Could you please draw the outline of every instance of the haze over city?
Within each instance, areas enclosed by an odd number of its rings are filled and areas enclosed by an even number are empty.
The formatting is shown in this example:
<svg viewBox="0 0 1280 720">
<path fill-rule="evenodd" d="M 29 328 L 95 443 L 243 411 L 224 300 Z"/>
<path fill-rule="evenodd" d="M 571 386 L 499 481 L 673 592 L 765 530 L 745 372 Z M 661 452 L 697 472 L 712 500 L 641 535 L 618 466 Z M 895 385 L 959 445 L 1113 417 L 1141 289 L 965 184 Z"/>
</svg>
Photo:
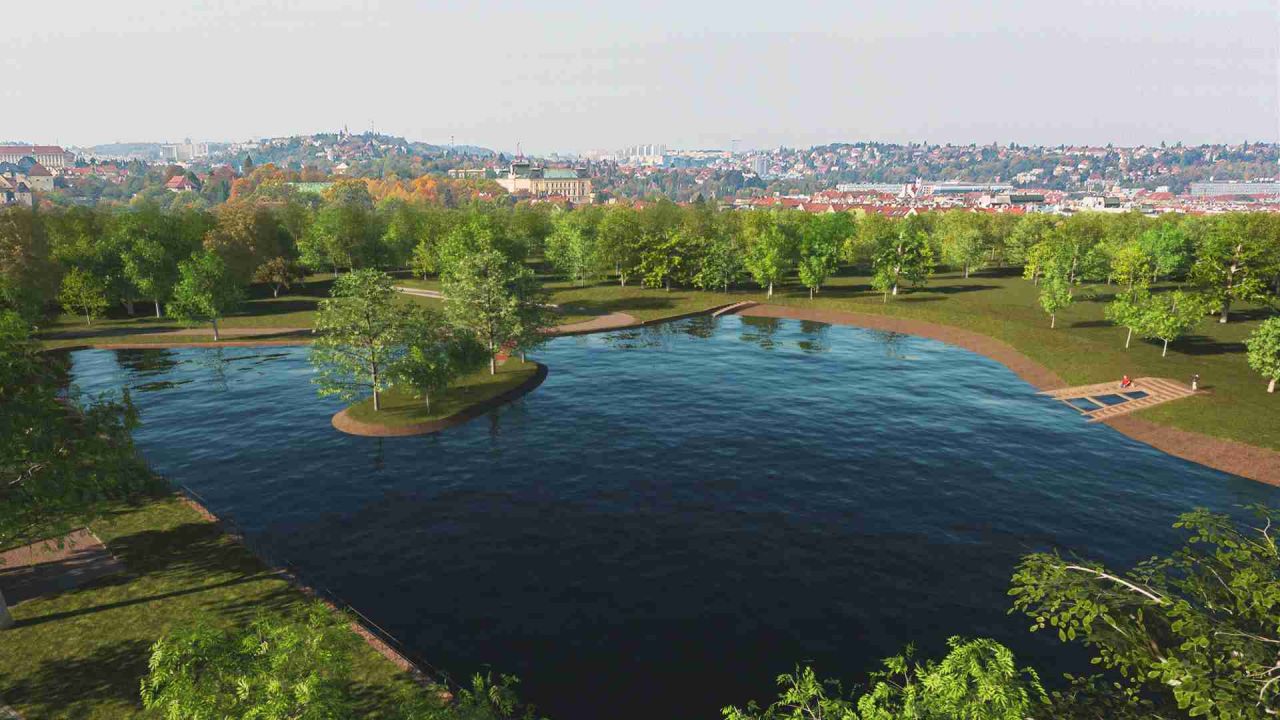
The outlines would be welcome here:
<svg viewBox="0 0 1280 720">
<path fill-rule="evenodd" d="M 522 6 L 495 2 L 157 2 L 103 3 L 87 1 L 23 3 L 7 9 L 0 37 L 6 48 L 0 104 L 24 110 L 6 116 L 0 139 L 87 145 L 118 141 L 232 140 L 349 128 L 385 132 L 434 143 L 456 142 L 508 150 L 575 152 L 655 141 L 675 147 L 773 147 L 859 140 L 1046 144 L 1275 141 L 1277 133 L 1276 8 L 1257 0 L 1223 0 L 1219 2 L 1082 0 L 1054 3 L 967 0 L 857 3 L 677 3 L 666 0 L 621 6 L 580 1 Z"/>
</svg>

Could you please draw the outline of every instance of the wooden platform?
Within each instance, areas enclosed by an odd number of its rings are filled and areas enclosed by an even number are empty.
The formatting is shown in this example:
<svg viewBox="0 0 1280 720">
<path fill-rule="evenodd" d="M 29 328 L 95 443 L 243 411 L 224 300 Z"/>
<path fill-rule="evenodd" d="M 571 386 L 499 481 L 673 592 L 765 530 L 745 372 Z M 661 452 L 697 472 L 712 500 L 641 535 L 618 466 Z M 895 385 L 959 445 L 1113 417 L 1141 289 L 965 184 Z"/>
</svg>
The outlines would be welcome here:
<svg viewBox="0 0 1280 720">
<path fill-rule="evenodd" d="M 1039 393 L 1065 402 L 1088 418 L 1090 422 L 1097 422 L 1196 394 L 1188 385 L 1165 378 L 1143 377 L 1134 379 L 1130 387 L 1121 389 L 1118 381 L 1057 389 Z M 1146 393 L 1145 397 L 1109 404 L 1098 399 L 1105 396 L 1116 396 L 1125 397 L 1129 393 Z"/>
</svg>

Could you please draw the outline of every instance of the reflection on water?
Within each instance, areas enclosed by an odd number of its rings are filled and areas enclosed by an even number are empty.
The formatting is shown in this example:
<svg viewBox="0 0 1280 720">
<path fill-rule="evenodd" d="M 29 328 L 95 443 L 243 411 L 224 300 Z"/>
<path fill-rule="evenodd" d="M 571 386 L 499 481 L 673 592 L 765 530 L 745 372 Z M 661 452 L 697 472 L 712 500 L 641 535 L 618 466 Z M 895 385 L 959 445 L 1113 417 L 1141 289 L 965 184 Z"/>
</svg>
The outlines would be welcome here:
<svg viewBox="0 0 1280 720">
<path fill-rule="evenodd" d="M 238 348 L 74 353 L 74 381 L 91 393 L 148 385 L 135 399 L 143 415 L 137 441 L 156 470 L 191 487 L 309 579 L 334 590 L 429 660 L 459 677 L 488 668 L 521 676 L 523 693 L 556 719 L 716 717 L 721 706 L 767 695 L 775 675 L 812 661 L 828 676 L 856 677 L 910 641 L 933 653 L 951 633 L 996 637 L 1048 673 L 1089 669 L 1067 664 L 1056 639 L 1029 635 L 1023 618 L 1007 616 L 1009 576 L 1022 553 L 1054 547 L 1123 566 L 1171 548 L 1179 537 L 1169 526 L 1177 514 L 1197 505 L 1225 511 L 1253 502 L 1277 502 L 1278 490 L 1192 465 L 1081 419 L 988 359 L 923 338 L 786 320 L 728 317 L 687 321 L 553 340 L 535 358 L 551 367 L 546 383 L 520 401 L 437 435 L 412 438 L 358 438 L 335 432 L 329 420 L 343 403 L 315 395 L 305 347 L 263 352 Z"/>
</svg>

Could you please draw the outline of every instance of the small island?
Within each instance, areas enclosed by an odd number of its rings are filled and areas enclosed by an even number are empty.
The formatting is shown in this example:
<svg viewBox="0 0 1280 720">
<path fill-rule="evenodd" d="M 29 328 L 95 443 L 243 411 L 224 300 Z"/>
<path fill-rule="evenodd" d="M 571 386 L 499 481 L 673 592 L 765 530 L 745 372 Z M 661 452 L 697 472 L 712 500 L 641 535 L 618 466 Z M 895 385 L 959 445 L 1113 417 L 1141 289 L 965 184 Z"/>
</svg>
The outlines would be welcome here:
<svg viewBox="0 0 1280 720">
<path fill-rule="evenodd" d="M 336 429 L 354 435 L 377 437 L 399 437 L 434 433 L 463 423 L 521 397 L 539 386 L 547 376 L 548 371 L 546 365 L 513 357 L 498 366 L 495 375 L 486 368 L 460 378 L 445 389 L 433 394 L 429 408 L 419 394 L 394 387 L 381 395 L 381 409 L 374 411 L 372 397 L 354 404 L 333 416 L 332 423 Z"/>
</svg>

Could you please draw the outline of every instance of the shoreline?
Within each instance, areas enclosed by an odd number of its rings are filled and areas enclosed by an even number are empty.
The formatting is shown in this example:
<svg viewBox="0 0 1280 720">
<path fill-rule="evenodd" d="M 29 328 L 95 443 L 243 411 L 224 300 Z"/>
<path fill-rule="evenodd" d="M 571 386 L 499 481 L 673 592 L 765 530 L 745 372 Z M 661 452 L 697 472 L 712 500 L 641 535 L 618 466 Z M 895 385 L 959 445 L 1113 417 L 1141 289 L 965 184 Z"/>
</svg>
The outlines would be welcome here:
<svg viewBox="0 0 1280 720">
<path fill-rule="evenodd" d="M 1038 390 L 1056 389 L 1067 385 L 1057 374 L 1003 341 L 972 331 L 925 321 L 882 315 L 789 306 L 758 304 L 736 312 L 742 316 L 804 320 L 910 334 L 940 341 L 984 356 L 1001 363 Z M 1266 484 L 1280 486 L 1280 452 L 1155 423 L 1134 415 L 1126 415 L 1107 420 L 1102 423 L 1127 436 L 1170 455 L 1224 472 Z"/>
<path fill-rule="evenodd" d="M 522 397 L 541 385 L 548 375 L 548 369 L 545 364 L 534 362 L 537 368 L 533 375 L 519 385 L 504 392 L 469 406 L 450 416 L 436 420 L 400 426 L 389 426 L 355 420 L 347 414 L 348 408 L 344 409 L 333 415 L 331 423 L 335 429 L 351 435 L 367 437 L 406 437 L 432 434 L 467 422 L 491 410 L 502 406 Z"/>
</svg>

